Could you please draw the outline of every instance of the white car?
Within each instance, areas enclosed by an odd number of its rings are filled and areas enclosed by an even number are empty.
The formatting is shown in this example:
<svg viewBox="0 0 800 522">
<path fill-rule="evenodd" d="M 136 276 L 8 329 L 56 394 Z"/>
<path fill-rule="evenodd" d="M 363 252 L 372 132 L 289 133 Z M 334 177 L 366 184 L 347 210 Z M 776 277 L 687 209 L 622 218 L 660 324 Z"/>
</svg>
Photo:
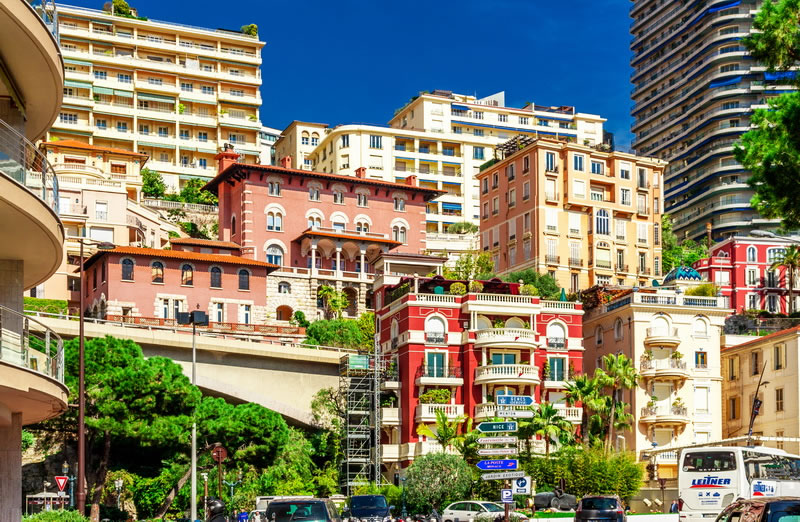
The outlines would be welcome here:
<svg viewBox="0 0 800 522">
<path fill-rule="evenodd" d="M 496 503 L 484 501 L 464 501 L 452 503 L 445 508 L 442 515 L 442 522 L 454 522 L 458 521 L 463 522 L 470 520 L 480 519 L 486 521 L 491 521 L 497 518 L 503 519 L 505 507 Z M 519 520 L 527 520 L 526 516 L 520 513 L 515 512 L 514 515 Z"/>
</svg>

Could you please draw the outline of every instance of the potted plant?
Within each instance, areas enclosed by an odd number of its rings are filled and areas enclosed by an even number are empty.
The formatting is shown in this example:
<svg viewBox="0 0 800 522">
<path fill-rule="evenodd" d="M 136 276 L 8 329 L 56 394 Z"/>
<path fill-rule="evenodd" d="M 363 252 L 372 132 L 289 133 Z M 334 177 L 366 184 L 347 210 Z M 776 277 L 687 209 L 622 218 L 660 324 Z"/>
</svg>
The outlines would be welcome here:
<svg viewBox="0 0 800 522">
<path fill-rule="evenodd" d="M 472 293 L 480 293 L 484 290 L 484 285 L 479 281 L 471 281 L 469 284 L 469 291 Z"/>
<path fill-rule="evenodd" d="M 648 361 L 652 360 L 653 356 L 653 354 L 652 350 L 646 350 L 643 355 L 641 360 Z"/>
<path fill-rule="evenodd" d="M 683 358 L 683 354 L 676 350 L 676 351 L 673 352 L 670 357 L 675 360 L 680 360 Z"/>
<path fill-rule="evenodd" d="M 256 115 L 252 114 L 247 116 L 249 120 L 254 122 L 258 120 L 258 117 Z"/>
<path fill-rule="evenodd" d="M 550 376 L 550 368 L 549 361 L 546 361 L 543 366 L 542 370 L 543 380 L 549 380 Z"/>
<path fill-rule="evenodd" d="M 505 323 L 503 320 L 503 319 L 498 318 L 493 321 L 493 328 L 503 328 L 505 327 Z"/>
<path fill-rule="evenodd" d="M 178 114 L 184 114 L 186 107 L 184 104 L 180 103 L 179 103 L 177 107 L 177 110 Z"/>
<path fill-rule="evenodd" d="M 673 408 L 681 408 L 685 405 L 684 404 L 681 398 L 679 397 L 675 399 L 672 404 Z"/>
<path fill-rule="evenodd" d="M 463 283 L 457 282 L 450 285 L 449 292 L 452 295 L 464 296 L 467 292 L 467 287 Z"/>
<path fill-rule="evenodd" d="M 227 110 L 229 109 L 222 108 L 220 109 L 219 110 L 219 114 L 223 116 L 227 115 L 229 111 Z"/>
<path fill-rule="evenodd" d="M 658 399 L 655 395 L 651 396 L 649 402 L 648 400 L 647 407 L 651 408 L 654 407 L 655 407 L 656 404 Z"/>
<path fill-rule="evenodd" d="M 530 284 L 525 284 L 521 286 L 519 290 L 521 295 L 535 296 L 539 296 L 538 290 L 534 285 Z"/>
</svg>

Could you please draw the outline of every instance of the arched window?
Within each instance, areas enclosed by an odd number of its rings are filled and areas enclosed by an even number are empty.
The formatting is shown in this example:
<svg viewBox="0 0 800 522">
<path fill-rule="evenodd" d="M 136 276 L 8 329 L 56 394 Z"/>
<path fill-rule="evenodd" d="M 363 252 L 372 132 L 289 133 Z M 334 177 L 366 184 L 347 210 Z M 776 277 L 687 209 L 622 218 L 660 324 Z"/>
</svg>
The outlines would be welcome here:
<svg viewBox="0 0 800 522">
<path fill-rule="evenodd" d="M 322 222 L 321 218 L 312 216 L 308 216 L 308 226 L 309 228 L 318 227 L 318 228 L 322 226 Z"/>
<path fill-rule="evenodd" d="M 663 316 L 657 316 L 652 319 L 651 324 L 651 332 L 650 332 L 652 336 L 664 336 L 669 335 L 669 322 L 667 318 Z"/>
<path fill-rule="evenodd" d="M 181 284 L 185 286 L 193 286 L 193 267 L 189 264 L 183 264 L 181 268 Z"/>
<path fill-rule="evenodd" d="M 234 235 L 237 233 L 236 226 L 236 219 L 235 215 L 231 217 L 231 234 Z"/>
<path fill-rule="evenodd" d="M 246 269 L 240 269 L 238 272 L 238 284 L 239 290 L 250 290 L 250 285 L 249 283 L 250 279 L 250 272 Z"/>
<path fill-rule="evenodd" d="M 310 143 L 310 137 L 308 132 L 307 131 L 303 131 L 301 135 L 301 145 L 309 145 Z"/>
<path fill-rule="evenodd" d="M 360 221 L 356 223 L 356 231 L 359 232 L 369 232 L 369 224 L 366 222 L 360 222 Z"/>
<path fill-rule="evenodd" d="M 520 329 L 525 327 L 524 321 L 521 319 L 517 317 L 510 317 L 505 323 L 505 327 L 507 328 L 511 328 Z"/>
<path fill-rule="evenodd" d="M 216 267 L 211 267 L 210 272 L 210 288 L 222 288 L 222 272 L 221 268 L 214 266 Z"/>
<path fill-rule="evenodd" d="M 126 258 L 121 261 L 121 269 L 122 273 L 121 276 L 122 280 L 127 281 L 134 281 L 134 262 L 130 259 Z"/>
<path fill-rule="evenodd" d="M 280 282 L 278 285 L 278 293 L 281 294 L 290 294 L 291 292 L 291 287 L 289 283 L 287 282 Z"/>
<path fill-rule="evenodd" d="M 402 243 L 406 244 L 406 228 L 402 225 L 395 225 L 392 230 L 393 232 L 393 240 Z"/>
<path fill-rule="evenodd" d="M 607 210 L 603 209 L 596 210 L 595 219 L 595 233 L 603 235 L 609 235 L 609 215 Z"/>
<path fill-rule="evenodd" d="M 425 339 L 427 343 L 445 344 L 446 325 L 444 320 L 437 316 L 427 317 L 425 324 Z"/>
<path fill-rule="evenodd" d="M 340 190 L 334 189 L 333 192 L 333 197 L 334 203 L 343 204 L 344 204 L 344 193 Z"/>
<path fill-rule="evenodd" d="M 151 274 L 153 283 L 164 283 L 164 264 L 158 261 L 154 261 L 151 266 Z"/>
<path fill-rule="evenodd" d="M 757 260 L 757 252 L 756 247 L 750 245 L 747 249 L 747 262 L 756 262 Z"/>
<path fill-rule="evenodd" d="M 697 317 L 699 318 L 695 318 L 693 326 L 693 335 L 697 337 L 707 337 L 708 333 L 708 324 L 703 318 Z"/>
<path fill-rule="evenodd" d="M 614 324 L 614 335 L 616 340 L 622 340 L 624 336 L 624 324 L 621 318 L 617 318 Z"/>
<path fill-rule="evenodd" d="M 566 331 L 564 325 L 558 322 L 552 322 L 547 325 L 547 344 L 548 348 L 566 348 Z"/>
<path fill-rule="evenodd" d="M 276 245 L 271 245 L 266 251 L 267 262 L 280 266 L 282 266 L 282 261 L 284 253 L 281 247 Z"/>
<path fill-rule="evenodd" d="M 310 186 L 309 189 L 309 200 L 314 201 L 319 201 L 320 199 L 320 189 L 316 186 Z"/>
<path fill-rule="evenodd" d="M 603 331 L 601 326 L 597 326 L 595 330 L 595 333 L 596 345 L 602 345 L 603 343 Z"/>
<path fill-rule="evenodd" d="M 491 322 L 486 316 L 480 315 L 477 319 L 477 329 L 481 330 L 485 329 L 489 329 L 493 327 Z"/>
<path fill-rule="evenodd" d="M 276 210 L 272 210 L 267 213 L 267 231 L 282 231 L 282 214 Z"/>
<path fill-rule="evenodd" d="M 391 337 L 393 341 L 399 337 L 399 325 L 397 320 L 393 319 L 391 323 L 390 330 Z"/>
</svg>

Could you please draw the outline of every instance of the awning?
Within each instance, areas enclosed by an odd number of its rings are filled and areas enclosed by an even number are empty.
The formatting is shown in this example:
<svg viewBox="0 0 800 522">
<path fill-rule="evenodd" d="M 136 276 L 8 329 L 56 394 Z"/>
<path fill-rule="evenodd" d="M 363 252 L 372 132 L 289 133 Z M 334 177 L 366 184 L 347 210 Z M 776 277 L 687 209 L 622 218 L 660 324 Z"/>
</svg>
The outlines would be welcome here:
<svg viewBox="0 0 800 522">
<path fill-rule="evenodd" d="M 114 94 L 114 90 L 110 88 L 94 86 L 92 89 L 95 94 L 99 94 L 112 95 Z"/>
<path fill-rule="evenodd" d="M 455 203 L 450 203 L 442 202 L 442 208 L 446 210 L 461 210 L 462 208 L 461 204 Z"/>
<path fill-rule="evenodd" d="M 414 161 L 414 158 L 409 158 L 405 157 L 395 156 L 395 159 L 398 159 L 410 161 Z"/>
<path fill-rule="evenodd" d="M 95 24 L 98 24 L 110 26 L 114 25 L 110 22 L 102 20 L 91 19 L 91 22 Z"/>
<path fill-rule="evenodd" d="M 63 83 L 67 87 L 69 87 L 86 89 L 90 89 L 92 88 L 92 84 L 71 80 L 67 80 Z"/>
<path fill-rule="evenodd" d="M 436 180 L 421 179 L 418 181 L 422 182 L 431 183 L 437 183 L 437 181 Z"/>
<path fill-rule="evenodd" d="M 711 13 L 712 13 L 723 10 L 740 5 L 742 1 L 735 1 L 723 5 L 712 8 L 711 8 L 706 12 Z"/>
<path fill-rule="evenodd" d="M 132 98 L 133 96 L 133 92 L 129 91 L 119 90 L 114 89 L 114 95 L 123 97 L 127 97 Z"/>
<path fill-rule="evenodd" d="M 451 109 L 454 110 L 465 111 L 469 111 L 470 109 L 468 106 L 455 104 L 451 104 Z"/>
<path fill-rule="evenodd" d="M 713 88 L 722 86 L 731 85 L 738 83 L 742 80 L 742 76 L 726 79 L 713 81 L 709 84 L 709 88 Z"/>
<path fill-rule="evenodd" d="M 196 147 L 186 146 L 179 144 L 179 148 L 184 151 L 191 151 L 196 152 L 197 150 L 197 148 Z"/>
<path fill-rule="evenodd" d="M 442 182 L 443 184 L 452 185 L 461 186 L 461 183 L 459 182 L 444 181 Z"/>
<path fill-rule="evenodd" d="M 220 120 L 219 123 L 222 126 L 248 130 L 258 130 L 254 128 L 255 127 L 242 125 L 232 124 L 227 122 L 223 120 Z"/>
<path fill-rule="evenodd" d="M 154 143 L 148 142 L 138 141 L 138 146 L 143 147 L 141 146 L 149 147 L 170 148 L 170 149 L 174 148 L 174 146 L 161 143 Z"/>
<path fill-rule="evenodd" d="M 442 165 L 460 166 L 462 165 L 461 163 L 449 162 L 442 161 Z"/>
<path fill-rule="evenodd" d="M 175 103 L 175 98 L 173 97 L 166 96 L 147 93 L 143 93 L 139 92 L 137 96 L 139 100 L 143 100 L 159 102 L 164 102 Z"/>
<path fill-rule="evenodd" d="M 86 66 L 88 66 L 86 67 L 94 65 L 90 62 L 83 61 L 67 58 L 65 58 L 63 62 L 76 65 Z"/>
<path fill-rule="evenodd" d="M 198 179 L 208 182 L 209 181 L 214 177 L 212 176 L 203 176 L 187 174 L 179 174 L 179 179 L 183 180 L 187 180 Z"/>
<path fill-rule="evenodd" d="M 212 154 L 217 154 L 217 151 L 212 149 L 203 149 L 199 148 L 198 147 L 197 152 Z"/>
<path fill-rule="evenodd" d="M 779 72 L 765 72 L 765 80 L 776 80 L 795 79 L 797 75 L 797 71 L 781 71 Z"/>
<path fill-rule="evenodd" d="M 395 136 L 395 139 L 406 140 L 408 140 L 413 141 L 414 139 L 413 137 L 397 136 Z"/>
</svg>

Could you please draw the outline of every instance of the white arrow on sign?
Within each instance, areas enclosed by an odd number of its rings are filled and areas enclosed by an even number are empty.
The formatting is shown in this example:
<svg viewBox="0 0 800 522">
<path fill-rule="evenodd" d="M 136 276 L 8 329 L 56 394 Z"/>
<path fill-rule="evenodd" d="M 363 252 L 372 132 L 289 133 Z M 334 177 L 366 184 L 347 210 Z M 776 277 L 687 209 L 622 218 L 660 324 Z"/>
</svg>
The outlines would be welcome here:
<svg viewBox="0 0 800 522">
<path fill-rule="evenodd" d="M 518 455 L 518 448 L 482 448 L 477 450 L 477 454 L 482 456 L 489 455 Z"/>
<path fill-rule="evenodd" d="M 505 472 L 487 473 L 482 475 L 481 478 L 486 481 L 491 480 L 498 480 L 513 479 L 522 478 L 526 475 L 524 471 L 513 471 L 509 472 Z"/>
<path fill-rule="evenodd" d="M 533 411 L 525 410 L 498 410 L 496 413 L 497 417 L 504 418 L 531 418 L 535 415 Z"/>
<path fill-rule="evenodd" d="M 496 437 L 481 437 L 476 440 L 480 444 L 512 444 L 518 442 L 518 437 L 514 436 L 500 436 Z"/>
</svg>

